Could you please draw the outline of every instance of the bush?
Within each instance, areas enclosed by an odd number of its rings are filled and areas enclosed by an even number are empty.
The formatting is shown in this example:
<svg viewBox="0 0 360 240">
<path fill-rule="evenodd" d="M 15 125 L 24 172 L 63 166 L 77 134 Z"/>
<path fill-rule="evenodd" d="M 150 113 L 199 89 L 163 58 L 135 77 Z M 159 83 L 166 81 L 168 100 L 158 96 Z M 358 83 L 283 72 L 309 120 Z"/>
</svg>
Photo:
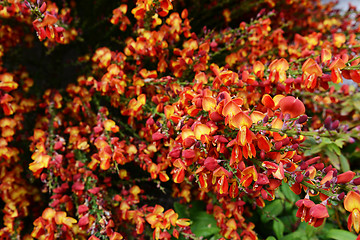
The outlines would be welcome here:
<svg viewBox="0 0 360 240">
<path fill-rule="evenodd" d="M 172 0 L 125 1 L 84 1 L 0 0 L 0 102 L 2 110 L 0 118 L 0 193 L 2 210 L 0 236 L 4 239 L 287 239 L 355 239 L 360 230 L 360 198 L 358 169 L 360 120 L 359 93 L 360 71 L 359 12 L 352 5 L 347 12 L 338 12 L 334 3 L 323 5 L 319 0 L 211 1 Z"/>
</svg>

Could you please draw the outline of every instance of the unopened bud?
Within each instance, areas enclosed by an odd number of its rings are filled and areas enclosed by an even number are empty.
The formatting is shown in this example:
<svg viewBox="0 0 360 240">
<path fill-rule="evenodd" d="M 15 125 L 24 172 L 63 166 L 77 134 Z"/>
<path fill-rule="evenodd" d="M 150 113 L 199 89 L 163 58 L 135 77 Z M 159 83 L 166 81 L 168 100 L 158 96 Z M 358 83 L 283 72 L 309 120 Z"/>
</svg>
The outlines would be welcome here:
<svg viewBox="0 0 360 240">
<path fill-rule="evenodd" d="M 295 155 L 292 160 L 293 160 L 294 163 L 296 163 L 302 160 L 302 157 L 299 155 Z"/>
<path fill-rule="evenodd" d="M 40 8 L 39 9 L 41 13 L 44 13 L 46 10 L 47 6 L 46 2 L 43 2 Z"/>
<path fill-rule="evenodd" d="M 297 144 L 294 144 L 290 147 L 295 150 L 297 149 L 299 145 L 296 143 Z"/>
<path fill-rule="evenodd" d="M 332 168 L 332 166 L 330 165 L 324 169 L 324 173 L 325 173 L 329 172 Z"/>
<path fill-rule="evenodd" d="M 330 181 L 328 181 L 325 183 L 325 187 L 328 188 L 330 187 Z"/>
<path fill-rule="evenodd" d="M 295 181 L 299 183 L 303 181 L 304 176 L 302 174 L 298 174 L 295 179 Z"/>
<path fill-rule="evenodd" d="M 335 120 L 337 121 L 332 122 L 331 126 L 331 130 L 336 130 L 339 126 L 339 120 Z"/>
<path fill-rule="evenodd" d="M 342 184 L 347 183 L 351 181 L 356 174 L 352 171 L 349 171 L 345 172 L 337 176 L 337 182 L 335 183 Z"/>
<path fill-rule="evenodd" d="M 322 163 L 318 163 L 313 165 L 314 166 L 316 170 L 322 170 L 324 168 L 324 164 Z"/>
<path fill-rule="evenodd" d="M 329 130 L 331 129 L 332 120 L 331 116 L 329 116 L 325 119 L 324 124 L 325 128 Z"/>
<path fill-rule="evenodd" d="M 43 4 L 44 0 L 37 0 L 37 5 L 40 6 Z"/>
<path fill-rule="evenodd" d="M 336 197 L 341 201 L 345 196 L 345 193 L 343 192 L 341 193 Z"/>
<path fill-rule="evenodd" d="M 283 146 L 288 145 L 290 141 L 288 137 L 286 138 L 285 138 L 281 141 Z"/>
<path fill-rule="evenodd" d="M 307 115 L 301 115 L 298 120 L 298 123 L 301 124 L 305 123 L 307 121 L 308 117 Z"/>
<path fill-rule="evenodd" d="M 313 164 L 319 160 L 320 158 L 320 156 L 318 156 L 313 158 L 312 158 L 306 161 L 307 164 L 309 165 Z"/>
<path fill-rule="evenodd" d="M 359 177 L 355 179 L 353 179 L 352 182 L 351 180 L 352 184 L 356 185 L 360 185 L 360 177 Z"/>
<path fill-rule="evenodd" d="M 282 142 L 280 141 L 281 142 L 276 142 L 275 144 L 275 148 L 276 150 L 280 150 L 282 146 Z"/>
<path fill-rule="evenodd" d="M 260 153 L 260 156 L 261 160 L 265 160 L 265 152 L 263 149 Z"/>
<path fill-rule="evenodd" d="M 269 118 L 269 116 L 267 115 L 263 118 L 263 122 L 266 123 L 268 122 Z"/>
<path fill-rule="evenodd" d="M 308 164 L 305 162 L 304 162 L 300 165 L 300 169 L 303 170 L 307 169 L 308 168 Z"/>
</svg>

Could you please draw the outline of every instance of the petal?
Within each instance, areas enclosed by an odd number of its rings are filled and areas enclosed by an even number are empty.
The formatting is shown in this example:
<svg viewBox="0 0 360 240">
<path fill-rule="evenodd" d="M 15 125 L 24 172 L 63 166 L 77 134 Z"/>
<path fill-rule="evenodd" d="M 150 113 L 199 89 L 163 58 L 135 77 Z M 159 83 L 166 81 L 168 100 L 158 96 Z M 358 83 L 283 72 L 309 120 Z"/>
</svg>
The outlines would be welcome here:
<svg viewBox="0 0 360 240">
<path fill-rule="evenodd" d="M 281 110 L 284 113 L 282 114 L 286 114 L 286 113 L 290 114 L 291 118 L 294 118 L 299 116 L 305 113 L 305 107 L 303 103 L 298 99 L 292 96 L 288 96 L 283 98 L 282 98 L 279 103 Z"/>
<path fill-rule="evenodd" d="M 352 191 L 346 195 L 344 202 L 344 206 L 347 211 L 351 212 L 355 209 L 360 209 L 360 195 L 357 193 L 353 191 Z"/>
</svg>

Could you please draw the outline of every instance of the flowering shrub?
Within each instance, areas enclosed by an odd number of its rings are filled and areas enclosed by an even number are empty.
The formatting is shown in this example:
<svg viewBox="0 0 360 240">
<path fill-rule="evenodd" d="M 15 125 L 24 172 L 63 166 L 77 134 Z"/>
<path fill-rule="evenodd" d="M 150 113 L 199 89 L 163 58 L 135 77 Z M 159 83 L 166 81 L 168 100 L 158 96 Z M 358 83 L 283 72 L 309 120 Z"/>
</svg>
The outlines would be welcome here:
<svg viewBox="0 0 360 240">
<path fill-rule="evenodd" d="M 323 6 L 318 0 L 254 1 L 176 1 L 166 0 L 110 1 L 84 1 L 0 0 L 0 129 L 0 194 L 2 207 L 0 236 L 4 239 L 266 239 L 355 239 L 360 230 L 360 200 L 358 167 L 360 128 L 360 100 L 359 13 L 351 4 L 347 12 L 340 13 L 332 2 Z"/>
</svg>

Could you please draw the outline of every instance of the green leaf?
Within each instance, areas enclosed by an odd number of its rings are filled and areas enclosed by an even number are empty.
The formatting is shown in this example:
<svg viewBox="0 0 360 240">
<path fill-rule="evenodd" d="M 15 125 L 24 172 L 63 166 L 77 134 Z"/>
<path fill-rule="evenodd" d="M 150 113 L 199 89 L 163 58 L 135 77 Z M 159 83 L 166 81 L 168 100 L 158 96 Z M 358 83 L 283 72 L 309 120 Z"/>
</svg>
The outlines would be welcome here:
<svg viewBox="0 0 360 240">
<path fill-rule="evenodd" d="M 265 239 L 267 240 L 276 240 L 276 238 L 272 236 L 270 236 Z"/>
<path fill-rule="evenodd" d="M 340 161 L 338 155 L 337 155 L 333 152 L 328 149 L 325 149 L 325 153 L 329 158 L 330 162 L 336 169 L 340 169 Z"/>
<path fill-rule="evenodd" d="M 174 208 L 175 212 L 179 215 L 179 218 L 189 218 L 189 214 L 187 210 L 187 207 L 185 205 L 178 203 L 180 202 L 175 202 L 174 204 Z"/>
<path fill-rule="evenodd" d="M 341 155 L 340 154 L 339 160 L 340 158 L 341 170 L 344 172 L 351 170 L 350 169 L 349 161 L 348 160 L 345 156 Z"/>
<path fill-rule="evenodd" d="M 327 239 L 344 240 L 354 240 L 358 237 L 356 235 L 348 231 L 337 229 L 332 229 L 328 231 L 327 230 L 326 237 Z"/>
<path fill-rule="evenodd" d="M 190 227 L 192 232 L 198 237 L 202 237 L 206 238 L 209 237 L 214 234 L 219 233 L 220 229 L 220 228 L 217 227 L 215 218 L 211 215 L 205 212 L 206 211 L 200 211 L 202 212 L 197 212 L 199 213 L 191 218 L 193 222 Z"/>
<path fill-rule="evenodd" d="M 320 152 L 326 144 L 322 143 L 315 145 L 309 145 L 311 146 L 310 149 L 307 149 L 304 154 L 306 156 L 310 156 Z"/>
<path fill-rule="evenodd" d="M 273 229 L 275 234 L 278 239 L 282 238 L 284 234 L 284 230 L 285 228 L 284 224 L 280 219 L 276 218 L 273 222 Z"/>
<path fill-rule="evenodd" d="M 282 202 L 280 199 L 276 199 L 278 200 L 275 200 L 268 205 L 265 206 L 263 210 L 264 212 L 265 213 L 261 215 L 261 221 L 265 223 L 270 221 L 270 220 L 275 218 L 277 216 L 283 211 L 283 207 L 284 207 Z"/>
<path fill-rule="evenodd" d="M 342 148 L 345 143 L 345 139 L 341 138 L 340 138 L 336 140 L 335 139 L 335 144 L 340 148 Z"/>
<path fill-rule="evenodd" d="M 296 231 L 294 232 L 289 234 L 283 237 L 281 240 L 306 240 L 308 239 L 305 232 L 303 231 Z"/>
<path fill-rule="evenodd" d="M 323 144 L 331 144 L 332 142 L 329 138 L 325 137 L 322 137 L 321 139 Z"/>
<path fill-rule="evenodd" d="M 338 156 L 341 155 L 341 151 L 340 149 L 336 144 L 332 143 L 331 144 L 327 144 L 329 145 L 327 146 L 329 150 L 330 150 L 336 153 Z"/>
<path fill-rule="evenodd" d="M 286 199 L 287 200 L 291 202 L 293 204 L 301 198 L 293 192 L 290 188 L 288 184 L 284 183 L 281 186 L 281 191 L 284 195 Z"/>
</svg>

